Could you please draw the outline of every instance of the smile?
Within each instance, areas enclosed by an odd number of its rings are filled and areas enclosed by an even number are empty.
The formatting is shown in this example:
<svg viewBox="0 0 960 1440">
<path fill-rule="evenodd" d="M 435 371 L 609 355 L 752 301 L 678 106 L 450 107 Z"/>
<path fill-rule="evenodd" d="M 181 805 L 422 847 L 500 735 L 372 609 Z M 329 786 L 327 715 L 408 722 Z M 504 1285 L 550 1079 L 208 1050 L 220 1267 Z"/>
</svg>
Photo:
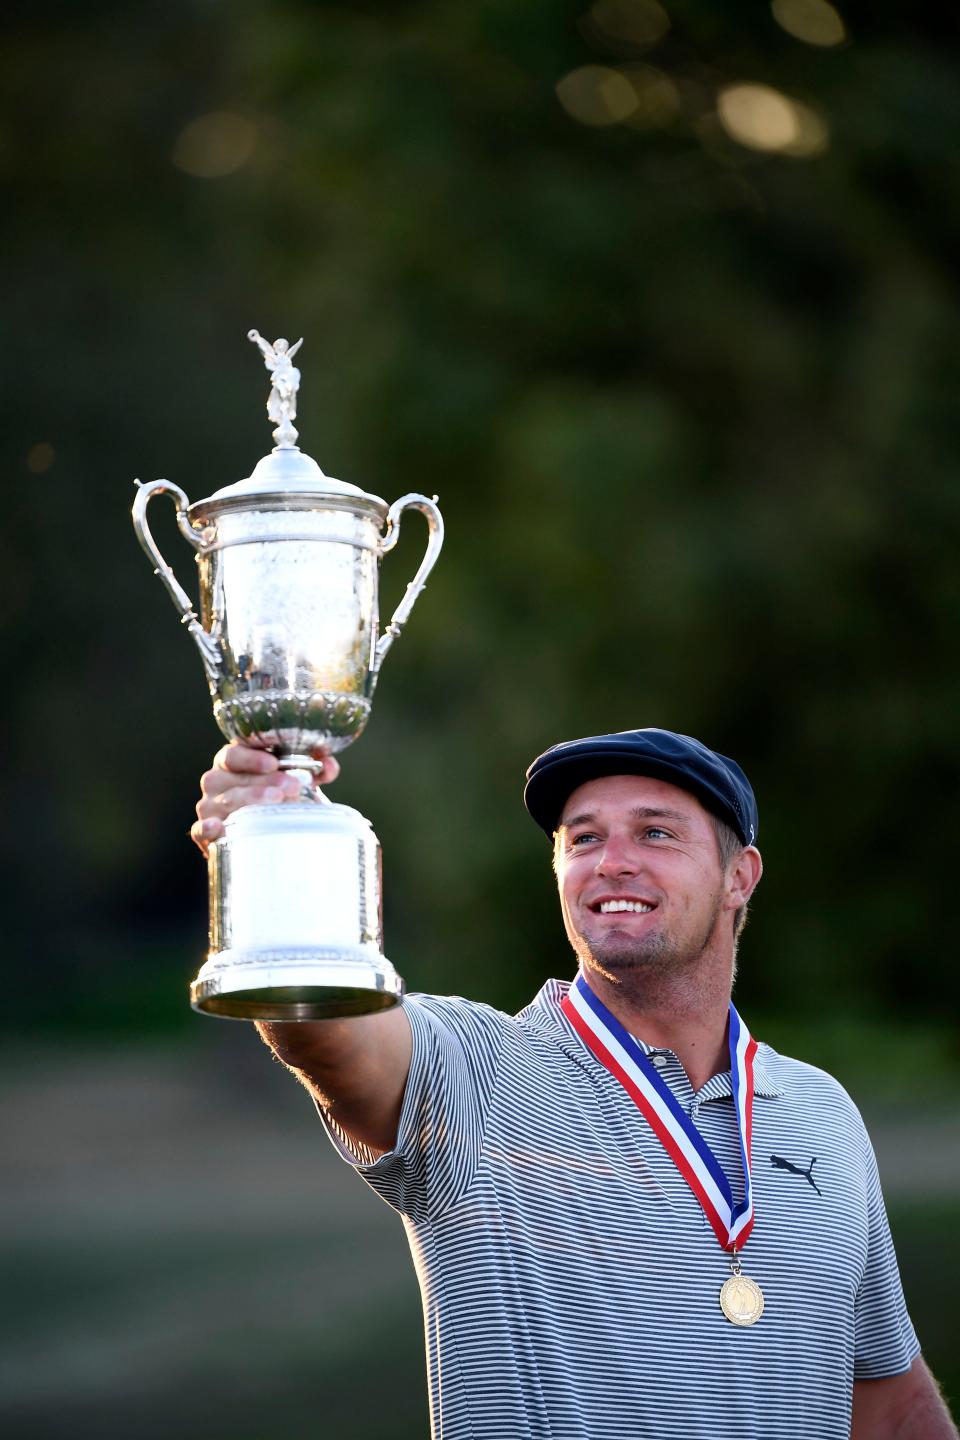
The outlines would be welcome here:
<svg viewBox="0 0 960 1440">
<path fill-rule="evenodd" d="M 645 902 L 620 899 L 602 901 L 597 908 L 600 914 L 619 913 L 648 913 L 655 909 L 653 905 Z"/>
</svg>

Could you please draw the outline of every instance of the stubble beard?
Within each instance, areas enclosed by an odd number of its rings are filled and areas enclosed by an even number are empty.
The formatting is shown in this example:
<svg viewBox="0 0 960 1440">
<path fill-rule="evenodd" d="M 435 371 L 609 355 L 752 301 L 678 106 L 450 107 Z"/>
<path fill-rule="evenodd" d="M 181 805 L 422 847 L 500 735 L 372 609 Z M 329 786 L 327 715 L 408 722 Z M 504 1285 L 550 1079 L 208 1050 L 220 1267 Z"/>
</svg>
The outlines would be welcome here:
<svg viewBox="0 0 960 1440">
<path fill-rule="evenodd" d="M 572 937 L 574 949 L 582 966 L 597 973 L 632 998 L 649 1000 L 666 986 L 681 984 L 697 974 L 702 959 L 716 931 L 721 912 L 719 896 L 708 920 L 698 934 L 685 939 L 674 936 L 663 928 L 638 940 L 625 929 L 592 940 L 583 934 Z"/>
</svg>

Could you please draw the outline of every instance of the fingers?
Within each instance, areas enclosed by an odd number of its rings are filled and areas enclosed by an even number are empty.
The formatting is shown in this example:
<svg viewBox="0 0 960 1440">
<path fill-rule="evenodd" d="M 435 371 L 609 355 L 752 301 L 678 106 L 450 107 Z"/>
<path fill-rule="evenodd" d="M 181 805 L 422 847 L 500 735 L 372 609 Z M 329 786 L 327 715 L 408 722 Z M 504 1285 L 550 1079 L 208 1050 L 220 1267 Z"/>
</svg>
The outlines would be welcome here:
<svg viewBox="0 0 960 1440">
<path fill-rule="evenodd" d="M 235 740 L 224 746 L 219 750 L 214 758 L 213 770 L 227 770 L 235 774 L 246 774 L 261 775 L 276 771 L 280 765 L 277 759 L 270 751 Z"/>
<path fill-rule="evenodd" d="M 294 775 L 279 769 L 279 762 L 272 753 L 234 740 L 217 752 L 211 769 L 201 777 L 201 798 L 196 807 L 197 820 L 191 827 L 190 836 L 205 855 L 210 843 L 223 836 L 225 818 L 241 808 L 253 804 L 273 804 L 301 799 L 301 783 Z M 325 785 L 340 775 L 340 765 L 334 756 L 317 752 L 315 757 L 324 763 L 320 777 Z"/>
<path fill-rule="evenodd" d="M 206 857 L 210 843 L 222 836 L 224 829 L 222 822 L 212 818 L 194 821 L 189 833 L 191 838 Z"/>
<path fill-rule="evenodd" d="M 322 759 L 323 767 L 318 778 L 322 785 L 330 784 L 337 779 L 341 772 L 341 767 L 335 755 L 322 753 L 315 758 Z"/>
<path fill-rule="evenodd" d="M 213 771 L 224 770 L 234 775 L 245 775 L 262 776 L 274 774 L 279 768 L 279 761 L 271 752 L 239 741 L 232 741 L 217 752 L 213 762 Z M 340 775 L 341 766 L 334 755 L 326 753 L 321 749 L 313 752 L 314 758 L 322 762 L 323 767 L 320 778 L 324 784 L 332 782 Z"/>
<path fill-rule="evenodd" d="M 191 827 L 190 836 L 205 856 L 210 843 L 224 835 L 224 822 L 227 816 L 243 807 L 256 804 L 273 804 L 288 800 L 297 800 L 301 793 L 300 782 L 293 776 L 276 770 L 260 773 L 231 772 L 221 768 L 206 772 L 201 778 L 201 798 L 196 807 L 197 820 Z"/>
<path fill-rule="evenodd" d="M 225 816 L 246 805 L 279 803 L 284 800 L 297 800 L 302 790 L 296 776 L 278 771 L 257 774 L 214 769 L 201 776 L 201 799 L 197 806 L 198 817 L 202 820 L 210 818 L 222 820 Z"/>
</svg>

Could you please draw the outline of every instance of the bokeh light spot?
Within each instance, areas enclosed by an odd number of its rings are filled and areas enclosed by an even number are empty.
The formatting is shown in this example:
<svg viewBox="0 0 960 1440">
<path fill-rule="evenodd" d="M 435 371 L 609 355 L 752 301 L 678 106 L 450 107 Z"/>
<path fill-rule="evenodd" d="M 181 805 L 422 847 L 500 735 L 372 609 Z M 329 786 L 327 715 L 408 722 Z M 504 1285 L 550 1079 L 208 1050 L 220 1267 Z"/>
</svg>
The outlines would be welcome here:
<svg viewBox="0 0 960 1440">
<path fill-rule="evenodd" d="M 227 111 L 214 111 L 200 116 L 187 124 L 180 133 L 173 147 L 172 162 L 179 169 L 195 178 L 211 179 L 229 175 L 243 166 L 252 154 L 257 138 L 257 127 L 252 121 L 236 113 Z"/>
<path fill-rule="evenodd" d="M 724 129 L 732 139 L 751 149 L 803 158 L 815 156 L 827 148 L 829 141 L 829 130 L 823 117 L 810 107 L 766 85 L 746 83 L 727 87 L 719 93 L 716 112 Z"/>
<path fill-rule="evenodd" d="M 668 124 L 677 118 L 683 107 L 680 91 L 669 76 L 649 65 L 633 65 L 626 70 L 625 76 L 633 87 L 637 102 L 636 108 L 629 117 L 629 123 L 639 128 Z"/>
<path fill-rule="evenodd" d="M 556 91 L 560 103 L 570 116 L 584 125 L 601 126 L 616 124 L 628 118 L 638 106 L 637 94 L 629 80 L 619 70 L 599 65 L 587 65 L 572 71 L 557 84 Z"/>
<path fill-rule="evenodd" d="M 45 473 L 53 466 L 55 459 L 55 451 L 53 445 L 48 442 L 39 442 L 31 447 L 27 452 L 26 461 L 28 469 L 35 474 Z"/>
<path fill-rule="evenodd" d="M 585 28 L 600 38 L 622 42 L 637 48 L 647 48 L 658 43 L 670 29 L 670 17 L 658 0 L 596 0 L 585 18 Z"/>
<path fill-rule="evenodd" d="M 848 38 L 843 18 L 833 5 L 826 0 L 772 0 L 772 13 L 778 24 L 793 37 L 811 45 L 829 47 L 840 45 Z"/>
</svg>

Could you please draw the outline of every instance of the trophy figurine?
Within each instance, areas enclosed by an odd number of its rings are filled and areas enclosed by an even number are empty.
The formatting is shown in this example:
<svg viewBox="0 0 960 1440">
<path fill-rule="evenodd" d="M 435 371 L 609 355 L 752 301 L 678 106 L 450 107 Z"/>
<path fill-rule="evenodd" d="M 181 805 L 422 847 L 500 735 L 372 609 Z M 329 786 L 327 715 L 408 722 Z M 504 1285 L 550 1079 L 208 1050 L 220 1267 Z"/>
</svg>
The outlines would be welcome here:
<svg viewBox="0 0 960 1440">
<path fill-rule="evenodd" d="M 191 1004 L 199 1011 L 224 1017 L 292 1021 L 361 1014 L 389 1007 L 403 996 L 403 982 L 383 953 L 379 843 L 367 819 L 348 806 L 331 803 L 318 787 L 318 749 L 339 752 L 357 739 L 366 725 L 381 665 L 425 584 L 442 544 L 443 522 L 434 499 L 411 493 L 390 504 L 349 484 L 330 478 L 297 446 L 296 403 L 301 374 L 292 361 L 303 341 L 270 343 L 251 330 L 272 379 L 267 409 L 276 446 L 246 478 L 192 504 L 181 488 L 163 479 L 139 486 L 132 511 L 135 532 L 200 652 L 218 726 L 225 736 L 269 749 L 302 782 L 300 801 L 244 807 L 226 819 L 224 836 L 209 847 L 209 954 L 191 987 Z M 429 524 L 423 561 L 386 629 L 378 635 L 378 570 L 380 559 L 396 545 L 402 512 L 420 510 Z M 160 553 L 147 524 L 147 504 L 160 493 L 174 498 L 179 531 L 197 554 L 200 615 Z"/>
</svg>

